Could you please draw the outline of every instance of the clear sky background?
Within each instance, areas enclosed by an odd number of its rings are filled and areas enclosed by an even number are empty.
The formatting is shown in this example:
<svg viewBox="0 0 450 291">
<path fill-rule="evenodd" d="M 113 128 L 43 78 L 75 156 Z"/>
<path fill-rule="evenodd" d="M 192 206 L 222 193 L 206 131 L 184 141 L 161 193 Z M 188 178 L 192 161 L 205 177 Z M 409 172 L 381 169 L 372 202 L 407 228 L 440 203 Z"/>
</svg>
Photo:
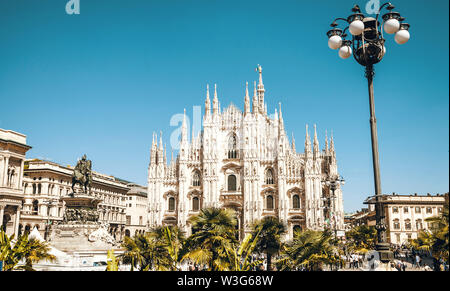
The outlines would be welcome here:
<svg viewBox="0 0 450 291">
<path fill-rule="evenodd" d="M 343 60 L 327 46 L 326 32 L 335 17 L 348 17 L 354 4 L 365 7 L 366 1 L 331 0 L 307 1 L 161 0 L 157 1 L 121 0 L 81 0 L 81 15 L 68 15 L 65 11 L 66 0 L 0 0 L 0 128 L 26 133 L 31 148 L 28 158 L 45 158 L 65 165 L 72 164 L 85 153 L 93 160 L 94 170 L 146 185 L 152 131 L 163 131 L 164 142 L 169 144 L 170 135 L 176 128 L 170 126 L 170 118 L 186 109 L 188 115 L 192 115 L 193 105 L 204 106 L 206 84 L 217 84 L 222 110 L 231 102 L 243 109 L 245 81 L 251 83 L 257 79 L 256 64 L 262 64 L 268 110 L 271 114 L 281 101 L 287 134 L 294 133 L 298 152 L 304 149 L 305 124 L 317 124 L 320 146 L 324 145 L 325 129 L 333 130 L 340 172 L 347 182 L 344 188 L 345 211 L 357 210 L 363 206 L 362 201 L 374 192 L 371 153 L 367 84 L 363 68 L 352 59 Z M 395 44 L 392 34 L 387 36 L 387 53 L 383 61 L 376 65 L 375 94 L 383 193 L 443 193 L 449 190 L 449 15 L 449 0 L 396 0 L 392 2 L 411 25 L 411 40 L 405 45 Z"/>
</svg>

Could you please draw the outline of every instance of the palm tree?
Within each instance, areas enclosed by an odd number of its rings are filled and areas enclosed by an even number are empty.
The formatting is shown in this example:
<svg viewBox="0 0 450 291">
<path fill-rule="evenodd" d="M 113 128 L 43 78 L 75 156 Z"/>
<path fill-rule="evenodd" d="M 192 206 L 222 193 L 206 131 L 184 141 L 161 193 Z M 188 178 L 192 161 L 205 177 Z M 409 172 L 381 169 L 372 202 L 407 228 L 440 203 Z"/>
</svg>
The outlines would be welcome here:
<svg viewBox="0 0 450 291">
<path fill-rule="evenodd" d="M 114 254 L 114 250 L 109 250 L 107 253 L 107 258 L 108 258 L 106 271 L 117 271 L 119 270 L 118 265 L 119 262 Z"/>
<path fill-rule="evenodd" d="M 13 244 L 14 234 L 8 237 L 5 232 L 1 230 L 0 233 L 0 260 L 4 261 L 4 271 L 10 271 L 20 269 L 28 271 L 34 271 L 33 266 L 32 268 L 33 263 L 37 263 L 42 260 L 55 261 L 56 257 L 50 253 L 50 246 L 44 241 L 40 241 L 34 238 L 29 238 L 27 233 L 18 237 L 17 241 Z M 17 266 L 21 260 L 25 260 L 25 264 L 21 266 Z"/>
<path fill-rule="evenodd" d="M 14 235 L 8 236 L 1 228 L 0 230 L 0 261 L 3 261 L 3 270 L 5 271 L 9 271 L 13 270 L 20 260 L 22 256 L 18 254 L 13 251 L 13 243 Z"/>
<path fill-rule="evenodd" d="M 227 255 L 227 251 L 237 245 L 236 233 L 237 219 L 234 211 L 229 209 L 214 208 L 205 208 L 201 210 L 200 214 L 194 216 L 189 220 L 192 226 L 192 235 L 186 241 L 183 252 L 182 261 L 186 260 L 190 260 L 198 264 L 207 265 L 210 270 L 230 270 L 230 261 Z"/>
<path fill-rule="evenodd" d="M 431 230 L 427 230 L 421 231 L 416 239 L 410 241 L 411 245 L 415 248 L 421 250 L 431 251 L 434 258 L 438 260 L 442 258 L 444 261 L 448 261 L 449 257 L 449 205 L 445 203 L 443 211 L 439 216 L 426 219 L 426 220 L 431 226 Z"/>
<path fill-rule="evenodd" d="M 335 264 L 340 260 L 337 254 L 336 247 L 331 243 L 332 237 L 331 233 L 328 231 L 319 231 L 308 230 L 301 232 L 295 232 L 293 240 L 284 246 L 282 253 L 281 259 L 277 261 L 278 270 L 295 270 L 301 267 L 305 268 L 306 270 L 313 271 L 321 270 L 323 264 Z"/>
<path fill-rule="evenodd" d="M 267 258 L 267 270 L 270 271 L 272 270 L 272 256 L 279 253 L 282 244 L 281 241 L 281 236 L 286 232 L 286 228 L 284 224 L 276 218 L 268 216 L 270 217 L 265 217 L 261 220 L 256 222 L 253 226 L 252 236 L 254 237 L 258 236 L 259 238 L 256 245 L 255 251 L 258 253 L 265 253 Z"/>
<path fill-rule="evenodd" d="M 418 233 L 418 237 L 416 239 L 410 240 L 410 242 L 411 246 L 417 250 L 421 250 L 429 252 L 431 251 L 434 243 L 434 237 L 432 233 L 433 232 L 426 231 L 422 231 Z"/>
<path fill-rule="evenodd" d="M 170 262 L 170 270 L 177 270 L 177 264 L 180 260 L 180 252 L 182 248 L 185 239 L 184 234 L 177 226 L 161 226 L 157 227 L 150 232 L 149 235 L 151 237 L 156 241 L 164 246 L 165 250 L 164 254 L 165 254 Z"/>
<path fill-rule="evenodd" d="M 346 236 L 348 243 L 349 248 L 356 252 L 366 252 L 369 250 L 374 250 L 377 239 L 377 231 L 374 226 L 361 225 L 354 228 L 347 232 L 346 231 Z"/>
<path fill-rule="evenodd" d="M 159 241 L 150 235 L 148 234 L 141 234 L 131 238 L 126 236 L 121 246 L 125 249 L 124 253 L 119 256 L 123 263 L 131 265 L 131 271 L 138 267 L 140 271 L 160 270 L 169 270 L 171 266 L 171 261 L 167 258 L 165 246 Z"/>
<path fill-rule="evenodd" d="M 240 245 L 238 249 L 234 248 L 233 249 L 227 248 L 227 253 L 231 263 L 230 268 L 231 271 L 250 271 L 254 269 L 258 265 L 262 263 L 262 260 L 254 260 L 253 256 L 252 256 L 257 245 L 259 238 L 259 232 L 258 235 L 254 236 L 248 233 Z"/>
</svg>

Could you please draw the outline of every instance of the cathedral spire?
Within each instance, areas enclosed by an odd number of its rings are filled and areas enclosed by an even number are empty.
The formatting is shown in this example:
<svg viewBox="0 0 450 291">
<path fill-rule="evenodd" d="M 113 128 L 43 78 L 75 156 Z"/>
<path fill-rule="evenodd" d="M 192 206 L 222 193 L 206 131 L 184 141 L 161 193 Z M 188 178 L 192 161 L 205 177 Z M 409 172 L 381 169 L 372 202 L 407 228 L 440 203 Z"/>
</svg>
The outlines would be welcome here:
<svg viewBox="0 0 450 291">
<path fill-rule="evenodd" d="M 294 134 L 292 131 L 292 147 L 294 154 L 296 152 L 295 141 Z"/>
<path fill-rule="evenodd" d="M 245 106 L 244 104 L 245 111 L 245 115 L 247 115 L 250 111 L 250 102 L 248 88 L 248 82 L 246 82 L 245 100 Z"/>
<path fill-rule="evenodd" d="M 331 131 L 330 147 L 330 151 L 333 155 L 335 151 L 334 145 L 333 132 L 334 131 Z"/>
<path fill-rule="evenodd" d="M 282 115 L 281 102 L 279 104 L 279 133 L 281 136 L 284 130 L 284 123 Z"/>
<path fill-rule="evenodd" d="M 156 157 L 157 145 L 157 141 L 155 139 L 155 132 L 153 132 L 152 139 L 152 145 L 150 155 L 150 164 L 156 164 Z"/>
<path fill-rule="evenodd" d="M 319 144 L 317 136 L 316 125 L 315 123 L 314 126 L 314 137 L 313 146 L 314 156 L 317 157 L 318 157 L 319 149 Z"/>
<path fill-rule="evenodd" d="M 262 114 L 264 113 L 264 93 L 265 91 L 262 76 L 262 67 L 258 64 L 256 69 L 259 73 L 259 81 L 257 89 L 258 95 L 259 112 Z"/>
<path fill-rule="evenodd" d="M 257 93 L 256 80 L 254 83 L 254 87 L 253 104 L 253 110 L 252 110 L 254 114 L 257 114 L 259 109 L 257 108 L 259 108 L 258 104 Z"/>
<path fill-rule="evenodd" d="M 186 110 L 184 109 L 183 121 L 182 126 L 181 139 L 181 143 L 186 142 L 187 142 L 187 133 L 186 116 Z"/>
<path fill-rule="evenodd" d="M 164 165 L 167 165 L 167 153 L 166 148 L 167 150 L 167 146 L 165 143 L 164 148 L 164 152 L 163 159 Z"/>
<path fill-rule="evenodd" d="M 215 83 L 214 87 L 214 91 L 213 108 L 213 115 L 217 115 L 219 111 L 219 103 L 217 95 L 217 86 Z"/>
<path fill-rule="evenodd" d="M 205 104 L 205 115 L 208 116 L 210 115 L 211 106 L 210 97 L 209 88 L 209 84 L 207 84 L 207 88 Z"/>
<path fill-rule="evenodd" d="M 308 157 L 311 153 L 311 143 L 308 129 L 308 125 L 306 123 L 306 129 L 305 146 L 305 153 Z"/>
<path fill-rule="evenodd" d="M 328 142 L 327 129 L 325 132 L 325 153 L 328 154 L 329 150 Z"/>
</svg>

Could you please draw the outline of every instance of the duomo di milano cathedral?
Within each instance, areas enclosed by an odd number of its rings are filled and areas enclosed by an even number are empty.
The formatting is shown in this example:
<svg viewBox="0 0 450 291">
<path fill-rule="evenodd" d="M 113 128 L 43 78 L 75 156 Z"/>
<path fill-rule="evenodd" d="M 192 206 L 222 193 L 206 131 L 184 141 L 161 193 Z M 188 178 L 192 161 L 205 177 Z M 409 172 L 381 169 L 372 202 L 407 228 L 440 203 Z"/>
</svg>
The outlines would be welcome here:
<svg viewBox="0 0 450 291">
<path fill-rule="evenodd" d="M 237 213 L 241 238 L 250 231 L 253 222 L 267 216 L 277 217 L 287 225 L 288 238 L 292 238 L 295 229 L 322 229 L 328 225 L 335 229 L 343 229 L 344 218 L 342 192 L 339 187 L 335 192 L 336 199 L 332 199 L 330 221 L 324 211 L 324 197 L 330 197 L 332 192 L 321 181 L 338 176 L 335 148 L 332 135 L 329 144 L 326 136 L 324 149 L 320 150 L 315 126 L 312 141 L 306 125 L 305 151 L 299 154 L 296 150 L 294 137 L 289 143 L 285 130 L 281 106 L 278 113 L 276 109 L 273 118 L 269 117 L 264 100 L 265 91 L 262 78 L 262 69 L 258 67 L 259 81 L 254 87 L 253 98 L 249 96 L 247 84 L 243 112 L 232 104 L 222 112 L 215 87 L 212 103 L 212 113 L 209 87 L 206 92 L 205 113 L 203 120 L 203 130 L 189 142 L 185 114 L 182 126 L 179 151 L 176 159 L 166 163 L 166 150 L 154 134 L 150 155 L 150 162 L 148 172 L 148 199 L 149 223 L 151 227 L 159 225 L 178 225 L 189 235 L 191 231 L 188 218 L 199 213 L 202 207 L 224 207 L 234 209 Z"/>
</svg>

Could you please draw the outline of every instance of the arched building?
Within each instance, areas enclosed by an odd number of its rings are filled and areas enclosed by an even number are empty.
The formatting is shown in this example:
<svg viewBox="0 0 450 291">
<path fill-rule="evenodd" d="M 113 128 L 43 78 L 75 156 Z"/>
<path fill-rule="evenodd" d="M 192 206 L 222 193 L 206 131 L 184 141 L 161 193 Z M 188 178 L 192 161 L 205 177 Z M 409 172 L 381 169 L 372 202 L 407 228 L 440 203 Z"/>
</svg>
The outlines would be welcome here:
<svg viewBox="0 0 450 291">
<path fill-rule="evenodd" d="M 229 207 L 237 211 L 241 238 L 249 230 L 253 222 L 265 216 L 276 216 L 288 226 L 288 237 L 292 237 L 294 229 L 323 229 L 327 223 L 336 224 L 337 229 L 343 229 L 343 207 L 342 192 L 340 188 L 335 191 L 336 197 L 332 205 L 333 221 L 329 222 L 325 220 L 322 198 L 331 194 L 331 190 L 322 184 L 325 179 L 337 177 L 338 173 L 333 137 L 329 145 L 326 137 L 324 150 L 320 150 L 315 125 L 312 145 L 307 126 L 304 152 L 300 153 L 296 151 L 294 138 L 290 143 L 286 134 L 281 107 L 271 117 L 267 113 L 267 107 L 264 101 L 265 91 L 262 79 L 262 71 L 259 66 L 259 83 L 254 85 L 253 99 L 251 104 L 247 85 L 244 102 L 244 113 L 232 104 L 222 112 L 219 104 L 216 85 L 212 105 L 212 113 L 209 88 L 207 88 L 202 131 L 188 142 L 187 122 L 185 117 L 182 125 L 180 146 L 178 156 L 167 163 L 166 152 L 161 139 L 159 144 L 154 133 L 150 156 L 148 180 L 149 225 L 177 224 L 190 234 L 189 217 L 198 214 L 202 207 Z"/>
</svg>

